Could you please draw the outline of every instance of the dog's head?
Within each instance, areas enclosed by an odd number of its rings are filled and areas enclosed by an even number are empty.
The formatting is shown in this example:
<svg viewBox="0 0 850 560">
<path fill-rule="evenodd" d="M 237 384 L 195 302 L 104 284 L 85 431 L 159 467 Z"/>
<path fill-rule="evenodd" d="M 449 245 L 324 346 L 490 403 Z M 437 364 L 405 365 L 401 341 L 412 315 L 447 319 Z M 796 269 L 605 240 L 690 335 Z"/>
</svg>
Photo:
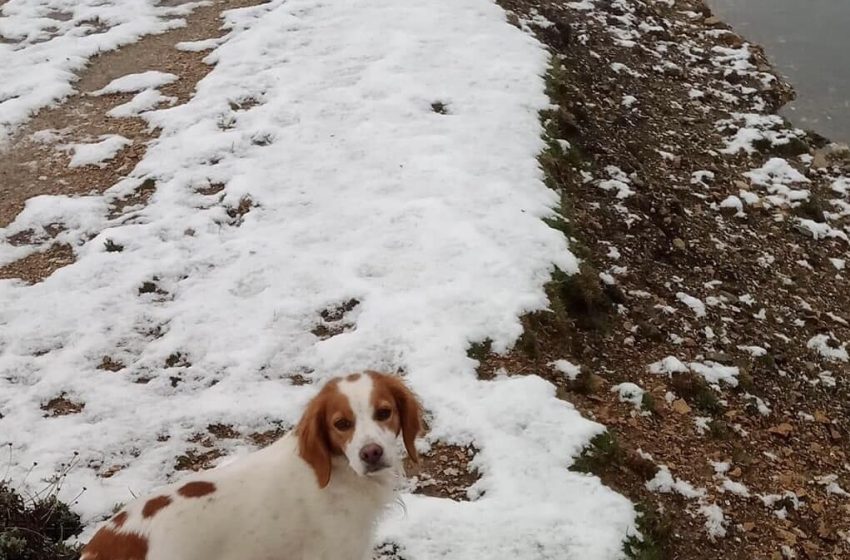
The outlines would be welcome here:
<svg viewBox="0 0 850 560">
<path fill-rule="evenodd" d="M 400 471 L 401 461 L 396 439 L 402 438 L 409 457 L 415 461 L 419 459 L 413 442 L 421 430 L 421 409 L 414 395 L 399 378 L 373 371 L 330 380 L 307 407 L 297 429 L 300 455 L 315 471 L 320 487 L 324 488 L 330 481 L 333 458 L 344 457 L 352 470 L 359 476 L 380 476 L 384 473 Z"/>
</svg>

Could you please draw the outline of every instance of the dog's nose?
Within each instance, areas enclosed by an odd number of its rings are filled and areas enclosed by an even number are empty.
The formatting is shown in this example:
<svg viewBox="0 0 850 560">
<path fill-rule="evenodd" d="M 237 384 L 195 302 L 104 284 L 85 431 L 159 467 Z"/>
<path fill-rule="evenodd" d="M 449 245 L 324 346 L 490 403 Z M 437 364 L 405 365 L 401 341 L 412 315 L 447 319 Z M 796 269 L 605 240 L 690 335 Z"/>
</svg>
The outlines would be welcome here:
<svg viewBox="0 0 850 560">
<path fill-rule="evenodd" d="M 373 444 L 368 444 L 361 448 L 359 455 L 363 462 L 368 465 L 375 465 L 379 463 L 383 455 L 383 449 L 380 445 L 372 443 Z"/>
</svg>

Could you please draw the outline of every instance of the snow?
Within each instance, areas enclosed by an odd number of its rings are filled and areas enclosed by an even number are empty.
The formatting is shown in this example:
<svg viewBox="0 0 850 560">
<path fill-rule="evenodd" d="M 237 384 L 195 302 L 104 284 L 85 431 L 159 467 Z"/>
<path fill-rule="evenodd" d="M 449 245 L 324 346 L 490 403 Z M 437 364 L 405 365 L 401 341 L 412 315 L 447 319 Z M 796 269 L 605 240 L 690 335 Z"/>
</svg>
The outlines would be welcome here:
<svg viewBox="0 0 850 560">
<path fill-rule="evenodd" d="M 743 211 L 743 202 L 739 197 L 734 195 L 730 195 L 720 203 L 720 208 L 731 208 L 737 211 L 735 214 L 737 217 L 741 217 L 745 215 Z"/>
<path fill-rule="evenodd" d="M 139 92 L 144 90 L 158 88 L 164 85 L 170 84 L 178 79 L 176 75 L 159 71 L 152 70 L 146 72 L 130 74 L 115 79 L 102 88 L 91 93 L 91 95 L 98 96 L 109 94 L 135 92 Z"/>
<path fill-rule="evenodd" d="M 648 368 L 651 373 L 658 374 L 670 375 L 674 373 L 683 373 L 688 371 L 688 367 L 676 357 L 672 356 L 668 356 L 659 361 L 652 364 Z"/>
<path fill-rule="evenodd" d="M 575 380 L 581 371 L 581 367 L 570 362 L 564 359 L 560 359 L 552 362 L 549 365 L 565 375 L 568 380 Z"/>
<path fill-rule="evenodd" d="M 724 382 L 732 386 L 738 386 L 737 376 L 740 370 L 734 366 L 725 366 L 711 361 L 703 362 L 691 362 L 688 367 L 694 372 L 700 375 L 710 384 L 717 384 Z"/>
<path fill-rule="evenodd" d="M 706 309 L 704 303 L 699 299 L 682 292 L 678 292 L 676 295 L 677 299 L 691 309 L 697 317 L 702 317 L 706 316 Z"/>
<path fill-rule="evenodd" d="M 136 116 L 143 112 L 154 109 L 160 104 L 165 102 L 172 103 L 176 102 L 177 98 L 163 95 L 156 89 L 147 89 L 135 95 L 130 101 L 117 106 L 107 112 L 106 115 L 114 118 L 123 118 Z"/>
<path fill-rule="evenodd" d="M 750 493 L 748 489 L 744 484 L 726 478 L 722 480 L 721 487 L 724 491 L 729 492 L 742 497 L 749 497 Z"/>
<path fill-rule="evenodd" d="M 784 158 L 771 158 L 761 167 L 743 174 L 755 185 L 766 188 L 771 195 L 770 199 L 777 205 L 802 201 L 809 197 L 809 191 L 801 189 L 792 189 L 791 185 L 810 183 L 809 179 L 794 168 Z"/>
<path fill-rule="evenodd" d="M 752 345 L 740 345 L 736 347 L 754 357 L 759 357 L 767 355 L 767 350 L 763 347 Z"/>
<path fill-rule="evenodd" d="M 710 537 L 714 538 L 727 536 L 725 527 L 727 521 L 721 508 L 715 504 L 704 504 L 699 507 L 699 511 L 706 517 L 705 526 Z"/>
<path fill-rule="evenodd" d="M 846 347 L 846 343 L 839 345 L 836 343 L 830 346 L 829 342 L 835 340 L 832 336 L 825 334 L 819 334 L 811 338 L 807 343 L 807 348 L 815 351 L 828 361 L 835 361 L 848 362 L 848 353 Z"/>
<path fill-rule="evenodd" d="M 605 191 L 616 190 L 616 199 L 624 199 L 629 197 L 635 193 L 631 188 L 628 176 L 620 169 L 615 166 L 606 166 L 606 172 L 611 179 L 599 181 L 598 187 Z"/>
<path fill-rule="evenodd" d="M 617 393 L 620 401 L 630 403 L 636 408 L 641 408 L 642 399 L 645 392 L 641 387 L 633 383 L 625 382 L 614 386 L 611 388 L 611 392 Z"/>
<path fill-rule="evenodd" d="M 74 91 L 75 72 L 85 67 L 89 58 L 134 41 L 147 34 L 160 33 L 186 24 L 182 17 L 195 5 L 163 6 L 156 0 L 11 0 L 0 6 L 0 35 L 12 41 L 0 41 L 0 119 L 0 144 L 7 142 L 16 127 L 27 121 L 32 114 L 71 95 Z"/>
<path fill-rule="evenodd" d="M 681 479 L 673 477 L 667 466 L 661 465 L 654 478 L 645 483 L 647 489 L 653 492 L 666 493 L 677 493 L 688 499 L 694 499 L 704 497 L 706 493 L 704 489 L 697 489 L 690 483 Z"/>
<path fill-rule="evenodd" d="M 232 32 L 206 59 L 215 65 L 186 104 L 144 114 L 162 132 L 135 169 L 104 194 L 74 199 L 47 196 L 31 202 L 5 233 L 64 221 L 77 260 L 36 285 L 0 280 L 0 431 L 14 446 L 10 477 L 21 481 L 34 461 L 39 461 L 27 479 L 33 487 L 78 452 L 77 466 L 69 471 L 59 496 L 74 503 L 90 529 L 117 504 L 174 478 L 174 458 L 192 447 L 190 437 L 214 423 L 228 424 L 243 434 L 270 428 L 275 420 L 292 427 L 319 382 L 337 374 L 366 368 L 401 369 L 429 412 L 427 443 L 475 444 L 478 480 L 471 503 L 405 494 L 406 515 L 397 507 L 379 527 L 379 538 L 399 543 L 408 558 L 620 558 L 623 538 L 635 529 L 633 504 L 591 477 L 566 470 L 590 439 L 604 430 L 556 397 L 555 386 L 533 375 L 479 380 L 466 353 L 470 343 L 491 338 L 494 352 L 508 350 L 522 331 L 520 315 L 548 306 L 543 287 L 555 266 L 574 274 L 578 266 L 562 235 L 541 222 L 559 204 L 558 195 L 544 186 L 536 156 L 543 147 L 538 112 L 550 104 L 543 92 L 548 53 L 534 40 L 509 24 L 496 4 L 474 0 L 321 2 L 316 0 L 276 1 L 227 13 Z M 138 187 L 148 178 L 158 185 L 148 204 L 118 218 L 109 218 L 108 203 Z M 358 304 L 344 317 L 351 329 L 323 340 L 312 333 L 323 311 L 354 299 Z M 131 26 L 122 37 L 154 29 L 151 12 L 161 10 L 139 1 L 139 10 L 124 10 L 115 17 Z M 61 393 L 86 406 L 79 414 L 44 418 L 40 405 Z M 70 47 L 61 71 L 80 66 L 97 45 L 82 52 Z M 236 223 L 226 213 L 249 196 L 251 211 Z M 117 374 L 96 369 L 105 355 L 126 365 Z M 211 183 L 225 184 L 220 201 L 195 192 Z M 77 2 L 107 14 L 119 3 Z M 142 282 L 155 282 L 164 295 L 138 293 Z M 251 97 L 260 103 L 237 111 L 229 101 Z M 166 367 L 166 360 L 179 351 L 190 365 Z M 448 116 L 431 111 L 432 101 L 451 102 Z M 98 477 L 98 468 L 125 466 L 109 478 Z M 234 456 L 250 448 L 239 439 L 227 451 Z M 106 238 L 124 246 L 123 252 L 105 252 Z M 40 101 L 69 93 L 65 82 Z M 295 373 L 314 383 L 302 385 L 289 381 Z M 233 126 L 223 131 L 220 118 L 232 118 Z"/>
<path fill-rule="evenodd" d="M 126 146 L 132 144 L 132 141 L 122 136 L 114 134 L 101 135 L 98 142 L 86 144 L 73 144 L 68 147 L 73 153 L 69 165 L 72 168 L 90 165 L 98 165 L 113 158 Z"/>
<path fill-rule="evenodd" d="M 827 494 L 832 494 L 847 498 L 850 498 L 850 494 L 846 491 L 837 483 L 838 475 L 834 474 L 829 474 L 816 478 L 816 482 L 820 485 L 824 486 Z"/>
</svg>

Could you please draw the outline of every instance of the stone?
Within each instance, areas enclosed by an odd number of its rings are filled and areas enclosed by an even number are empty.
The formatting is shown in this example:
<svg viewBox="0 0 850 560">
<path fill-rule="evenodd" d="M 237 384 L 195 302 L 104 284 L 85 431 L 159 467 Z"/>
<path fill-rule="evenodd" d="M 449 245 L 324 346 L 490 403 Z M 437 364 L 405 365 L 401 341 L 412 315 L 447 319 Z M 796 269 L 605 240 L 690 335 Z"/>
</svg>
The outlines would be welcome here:
<svg viewBox="0 0 850 560">
<path fill-rule="evenodd" d="M 683 415 L 690 414 L 691 410 L 690 406 L 682 399 L 678 399 L 672 402 L 672 406 L 673 410 L 678 414 Z"/>
</svg>

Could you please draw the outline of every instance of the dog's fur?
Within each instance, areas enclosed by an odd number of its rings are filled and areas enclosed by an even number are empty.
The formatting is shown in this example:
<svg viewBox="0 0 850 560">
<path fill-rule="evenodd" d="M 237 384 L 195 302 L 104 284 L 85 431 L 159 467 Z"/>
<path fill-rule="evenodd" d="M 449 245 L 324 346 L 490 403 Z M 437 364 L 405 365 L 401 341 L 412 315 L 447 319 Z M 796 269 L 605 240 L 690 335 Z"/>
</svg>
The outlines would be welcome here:
<svg viewBox="0 0 850 560">
<path fill-rule="evenodd" d="M 334 379 L 327 383 L 308 406 L 297 428 L 270 446 L 220 468 L 201 473 L 163 489 L 149 497 L 133 501 L 102 526 L 84 549 L 81 560 L 363 560 L 371 557 L 374 526 L 380 514 L 394 498 L 396 481 L 402 474 L 401 456 L 397 439 L 401 436 L 410 458 L 417 459 L 414 441 L 421 428 L 421 410 L 414 396 L 398 378 L 373 372 Z M 376 445 L 383 448 L 383 456 L 376 451 Z"/>
</svg>

